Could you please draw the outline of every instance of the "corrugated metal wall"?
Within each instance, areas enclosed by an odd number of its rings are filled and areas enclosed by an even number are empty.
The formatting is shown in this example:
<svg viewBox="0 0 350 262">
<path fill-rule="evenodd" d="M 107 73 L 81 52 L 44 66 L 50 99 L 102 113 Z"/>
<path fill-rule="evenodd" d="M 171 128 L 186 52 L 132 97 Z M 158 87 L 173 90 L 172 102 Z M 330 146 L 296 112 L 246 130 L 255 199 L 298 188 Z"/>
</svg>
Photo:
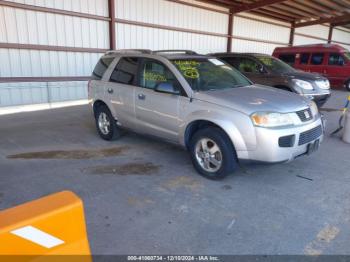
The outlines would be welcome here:
<svg viewBox="0 0 350 262">
<path fill-rule="evenodd" d="M 234 38 L 232 42 L 232 50 L 236 52 L 255 52 L 268 54 L 272 54 L 275 47 L 282 46 L 287 46 L 289 42 L 290 29 L 290 25 L 285 23 L 270 19 L 268 19 L 246 14 L 247 15 L 241 16 L 235 16 L 233 19 L 233 34 Z"/>
<path fill-rule="evenodd" d="M 320 25 L 315 25 L 311 26 L 304 27 L 298 28 L 296 28 L 295 33 L 294 44 L 297 45 L 315 44 L 320 43 L 326 43 L 328 39 L 329 28 L 328 26 Z"/>
<path fill-rule="evenodd" d="M 228 14 L 219 13 L 211 11 L 162 0 L 116 0 L 116 13 L 117 19 L 120 19 L 150 24 L 166 26 L 172 28 L 166 29 L 152 28 L 140 25 L 133 25 L 117 23 L 116 31 L 118 48 L 147 48 L 155 50 L 160 49 L 191 49 L 201 53 L 206 53 L 220 51 L 224 51 L 227 44 L 227 38 L 223 36 L 215 36 L 196 33 L 184 32 L 172 30 L 173 27 L 219 34 L 227 34 L 228 28 Z"/>
<path fill-rule="evenodd" d="M 333 30 L 333 34 L 332 38 L 335 42 L 336 41 L 342 42 L 349 43 L 348 45 L 344 44 L 339 44 L 341 45 L 349 50 L 350 50 L 350 31 L 347 29 L 340 29 L 334 28 Z"/>
<path fill-rule="evenodd" d="M 81 13 L 85 13 L 104 16 L 108 16 L 108 5 L 106 0 L 7 0 L 13 2 L 44 7 L 54 8 L 64 10 L 77 12 Z"/>
<path fill-rule="evenodd" d="M 229 21 L 228 9 L 203 3 L 195 0 L 182 0 L 191 4 L 200 5 L 209 9 L 205 9 L 164 0 L 116 0 L 116 42 L 117 48 L 182 49 L 191 49 L 200 53 L 223 52 L 227 50 L 228 19 Z M 109 49 L 109 22 L 104 20 L 27 10 L 13 7 L 0 6 L 0 43 L 24 44 L 81 48 Z M 101 53 L 62 51 L 52 51 L 0 48 L 0 77 L 46 77 L 89 76 Z M 244 13 L 233 17 L 233 28 L 232 51 L 239 52 L 257 52 L 271 54 L 276 46 L 288 46 L 291 25 L 274 20 Z M 87 97 L 86 82 L 58 82 L 54 83 L 0 83 L 0 107 L 7 106 L 83 99 Z M 108 0 L 9 0 L 12 2 L 107 17 L 108 13 Z M 295 44 L 302 44 L 319 43 L 328 38 L 328 27 L 320 25 L 296 29 Z M 343 30 L 334 29 L 333 40 L 345 43 L 350 43 L 350 33 Z M 213 8 L 220 11 L 207 10 Z M 350 49 L 350 45 L 343 45 Z"/>
<path fill-rule="evenodd" d="M 117 29 L 117 44 L 118 48 L 145 48 L 154 50 L 165 49 L 187 49 L 196 51 L 200 53 L 204 53 L 224 51 L 226 50 L 227 43 L 227 39 L 223 37 L 204 35 L 160 29 L 144 27 L 132 25 L 118 24 Z"/>
<path fill-rule="evenodd" d="M 10 7 L 0 6 L 0 42 L 5 43 L 25 44 L 55 46 L 72 47 L 97 48 L 109 49 L 109 43 L 108 22 L 91 19 L 19 9 Z M 0 48 L 0 77 L 44 77 L 77 76 L 87 76 L 91 74 L 91 70 L 100 56 L 101 53 L 66 52 Z M 0 83 L 0 106 L 6 106 L 49 102 L 87 99 L 86 82 L 63 82 L 61 83 Z M 11 0 L 19 3 L 40 6 L 104 16 L 108 15 L 108 9 L 107 0 L 26 0 L 18 1 Z"/>
</svg>

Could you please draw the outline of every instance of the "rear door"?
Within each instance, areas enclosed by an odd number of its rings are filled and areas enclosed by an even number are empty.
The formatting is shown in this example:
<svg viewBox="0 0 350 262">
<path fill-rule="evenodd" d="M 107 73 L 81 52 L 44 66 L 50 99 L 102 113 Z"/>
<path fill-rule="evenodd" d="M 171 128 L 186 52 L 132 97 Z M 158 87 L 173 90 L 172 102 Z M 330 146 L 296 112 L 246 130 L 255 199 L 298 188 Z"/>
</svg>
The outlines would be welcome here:
<svg viewBox="0 0 350 262">
<path fill-rule="evenodd" d="M 326 58 L 325 53 L 321 52 L 316 52 L 318 53 L 312 53 L 311 55 L 310 62 L 308 68 L 310 72 L 318 73 L 323 75 L 325 74 L 325 70 Z"/>
<path fill-rule="evenodd" d="M 107 101 L 109 106 L 112 110 L 119 123 L 123 126 L 132 129 L 136 128 L 135 107 L 135 86 L 137 83 L 137 75 L 139 64 L 140 59 L 136 57 L 121 57 L 117 64 L 113 70 L 109 79 L 105 86 L 106 92 L 106 97 L 105 101 Z"/>
<path fill-rule="evenodd" d="M 298 66 L 297 64 L 296 68 L 306 72 L 310 72 L 309 65 L 311 54 L 312 53 L 305 52 L 303 53 L 298 54 L 299 57 L 298 62 Z"/>
<path fill-rule="evenodd" d="M 182 99 L 185 99 L 185 94 L 179 82 L 169 68 L 160 61 L 152 59 L 144 58 L 139 73 L 139 87 L 136 88 L 135 97 L 135 107 L 137 122 L 138 124 L 137 129 L 139 132 L 156 136 L 161 137 L 169 141 L 178 142 L 179 124 L 180 124 L 179 115 L 180 104 Z M 180 95 L 156 92 L 155 90 L 156 86 L 161 83 L 168 83 L 174 86 L 174 88 L 180 91 Z"/>
</svg>

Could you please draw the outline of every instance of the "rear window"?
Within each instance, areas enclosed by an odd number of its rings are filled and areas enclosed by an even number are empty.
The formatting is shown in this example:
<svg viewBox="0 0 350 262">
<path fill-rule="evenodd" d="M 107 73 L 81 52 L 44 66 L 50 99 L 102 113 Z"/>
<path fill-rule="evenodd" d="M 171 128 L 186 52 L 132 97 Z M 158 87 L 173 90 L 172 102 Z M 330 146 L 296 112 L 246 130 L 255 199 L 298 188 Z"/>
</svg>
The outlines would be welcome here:
<svg viewBox="0 0 350 262">
<path fill-rule="evenodd" d="M 279 54 L 279 59 L 290 65 L 294 65 L 295 61 L 295 54 L 281 54 L 280 56 Z"/>
<path fill-rule="evenodd" d="M 240 62 L 240 58 L 236 57 L 220 57 L 220 59 L 226 62 L 232 66 L 233 66 L 237 69 L 239 69 Z"/>
<path fill-rule="evenodd" d="M 310 53 L 303 53 L 302 55 L 301 53 L 300 60 L 300 64 L 306 64 L 304 65 L 308 64 L 310 55 Z"/>
<path fill-rule="evenodd" d="M 114 59 L 114 57 L 102 57 L 97 64 L 93 72 L 92 76 L 92 80 L 101 80 L 104 74 Z"/>
<path fill-rule="evenodd" d="M 136 77 L 138 70 L 138 68 L 139 58 L 133 57 L 124 57 L 120 59 L 120 60 L 113 71 L 110 78 L 110 82 L 120 83 L 122 84 L 131 85 L 135 84 Z"/>
<path fill-rule="evenodd" d="M 311 64 L 314 65 L 322 65 L 323 63 L 324 58 L 324 54 L 322 53 L 314 53 L 316 54 L 312 54 L 311 59 Z"/>
</svg>

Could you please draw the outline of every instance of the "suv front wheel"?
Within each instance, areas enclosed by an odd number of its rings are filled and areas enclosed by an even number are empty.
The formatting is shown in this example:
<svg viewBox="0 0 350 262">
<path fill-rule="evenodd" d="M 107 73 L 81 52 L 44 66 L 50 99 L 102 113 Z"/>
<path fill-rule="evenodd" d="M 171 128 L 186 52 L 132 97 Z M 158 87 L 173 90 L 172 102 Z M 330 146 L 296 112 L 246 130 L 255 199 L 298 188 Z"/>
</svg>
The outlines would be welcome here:
<svg viewBox="0 0 350 262">
<path fill-rule="evenodd" d="M 115 120 L 107 106 L 103 105 L 100 105 L 96 110 L 95 115 L 96 127 L 99 134 L 102 139 L 109 141 L 118 139 L 120 137 L 121 133 L 117 125 Z"/>
<path fill-rule="evenodd" d="M 192 138 L 190 144 L 190 151 L 193 164 L 198 173 L 207 178 L 215 180 L 223 179 L 228 175 L 234 172 L 238 164 L 235 150 L 230 140 L 224 131 L 218 128 L 210 127 L 202 130 L 197 131 Z"/>
</svg>

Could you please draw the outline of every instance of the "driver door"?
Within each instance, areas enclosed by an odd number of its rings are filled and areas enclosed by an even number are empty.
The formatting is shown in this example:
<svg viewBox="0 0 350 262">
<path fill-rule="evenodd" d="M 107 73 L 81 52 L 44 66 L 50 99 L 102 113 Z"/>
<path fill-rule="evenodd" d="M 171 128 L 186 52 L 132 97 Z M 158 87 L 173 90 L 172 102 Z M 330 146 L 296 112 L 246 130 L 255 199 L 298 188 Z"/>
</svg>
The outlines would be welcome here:
<svg viewBox="0 0 350 262">
<path fill-rule="evenodd" d="M 180 122 L 179 117 L 179 107 L 181 99 L 185 98 L 181 96 L 182 88 L 174 75 L 164 64 L 159 61 L 151 59 L 143 59 L 140 69 L 139 76 L 139 87 L 136 88 L 135 93 L 135 109 L 138 126 L 137 128 L 139 132 L 160 137 L 167 140 L 177 142 Z M 156 87 L 162 83 L 167 83 L 172 85 L 175 90 L 179 90 L 180 94 L 163 93 L 155 91 Z"/>
</svg>

